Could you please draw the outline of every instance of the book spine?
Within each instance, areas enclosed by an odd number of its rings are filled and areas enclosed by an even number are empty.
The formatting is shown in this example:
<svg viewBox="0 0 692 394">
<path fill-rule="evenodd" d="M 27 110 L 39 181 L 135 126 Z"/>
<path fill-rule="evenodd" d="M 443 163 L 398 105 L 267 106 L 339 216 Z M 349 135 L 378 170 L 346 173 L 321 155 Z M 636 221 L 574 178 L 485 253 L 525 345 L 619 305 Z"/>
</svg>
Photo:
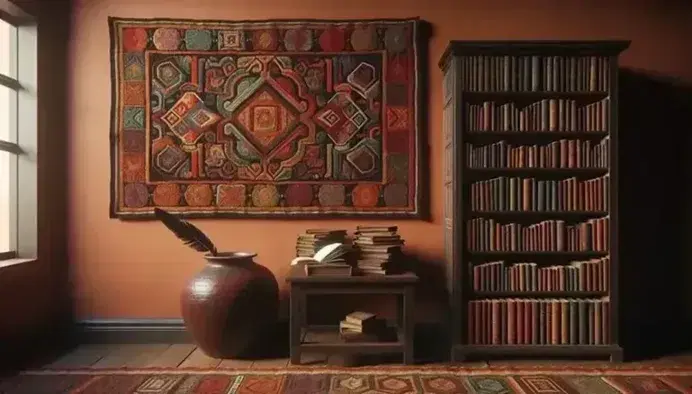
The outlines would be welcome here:
<svg viewBox="0 0 692 394">
<path fill-rule="evenodd" d="M 608 330 L 607 315 L 609 300 L 603 299 L 486 299 L 469 301 L 469 321 L 468 340 L 470 344 L 487 345 L 599 345 L 608 344 Z"/>
</svg>

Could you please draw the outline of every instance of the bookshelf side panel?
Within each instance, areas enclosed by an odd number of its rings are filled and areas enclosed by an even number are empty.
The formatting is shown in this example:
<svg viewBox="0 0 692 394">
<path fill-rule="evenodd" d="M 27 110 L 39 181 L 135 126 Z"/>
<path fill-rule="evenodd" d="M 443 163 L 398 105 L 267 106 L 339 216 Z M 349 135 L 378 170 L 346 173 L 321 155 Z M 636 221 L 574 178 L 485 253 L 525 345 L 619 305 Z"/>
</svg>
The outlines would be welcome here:
<svg viewBox="0 0 692 394">
<path fill-rule="evenodd" d="M 464 209 L 466 202 L 463 195 L 464 171 L 466 160 L 464 153 L 464 127 L 466 123 L 466 115 L 464 111 L 462 92 L 466 89 L 469 83 L 470 69 L 468 58 L 464 57 L 455 57 L 455 67 L 460 77 L 456 78 L 454 104 L 453 151 L 455 173 L 454 182 L 454 207 L 453 212 L 455 268 L 456 287 L 458 291 L 455 295 L 455 299 L 458 304 L 457 311 L 459 322 L 457 333 L 459 337 L 459 343 L 465 343 L 467 336 L 467 307 L 466 303 L 467 287 L 467 268 L 465 260 L 465 240 Z"/>
<path fill-rule="evenodd" d="M 452 271 L 454 260 L 453 247 L 453 186 L 454 169 L 453 162 L 453 105 L 453 84 L 454 72 L 452 67 L 448 67 L 443 78 L 443 117 L 442 121 L 444 154 L 443 175 L 444 215 L 444 247 L 445 261 L 447 265 L 447 290 L 451 293 L 454 285 L 453 270 Z"/>
<path fill-rule="evenodd" d="M 609 203 L 610 209 L 610 261 L 611 267 L 610 284 L 610 317 L 609 337 L 612 344 L 619 345 L 619 321 L 620 317 L 619 282 L 620 277 L 619 250 L 619 182 L 619 157 L 618 153 L 619 133 L 618 115 L 619 101 L 618 93 L 619 55 L 612 55 L 609 60 L 609 83 L 610 103 L 609 134 L 611 142 L 609 155 L 610 159 L 610 199 Z"/>
<path fill-rule="evenodd" d="M 443 84 L 443 154 L 444 158 L 443 173 L 443 195 L 444 199 L 443 210 L 444 253 L 446 268 L 446 286 L 449 297 L 449 302 L 451 310 L 450 319 L 452 343 L 456 343 L 458 339 L 456 333 L 460 322 L 458 314 L 458 305 L 455 301 L 455 295 L 457 294 L 456 263 L 454 249 L 454 178 L 456 174 L 454 164 L 454 115 L 455 79 L 456 75 L 453 58 L 444 71 Z"/>
</svg>

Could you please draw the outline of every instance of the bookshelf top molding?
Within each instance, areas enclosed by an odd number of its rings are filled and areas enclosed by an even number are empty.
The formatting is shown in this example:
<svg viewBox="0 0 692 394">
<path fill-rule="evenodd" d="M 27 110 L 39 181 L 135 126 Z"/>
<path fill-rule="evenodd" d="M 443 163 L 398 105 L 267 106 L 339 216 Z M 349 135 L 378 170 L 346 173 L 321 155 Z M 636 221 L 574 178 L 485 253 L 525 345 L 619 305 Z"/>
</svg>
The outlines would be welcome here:
<svg viewBox="0 0 692 394">
<path fill-rule="evenodd" d="M 631 42 L 626 40 L 595 40 L 587 41 L 553 40 L 511 41 L 469 41 L 453 40 L 449 43 L 438 64 L 441 69 L 445 69 L 453 56 L 478 56 L 503 55 L 516 56 L 539 55 L 577 55 L 581 56 L 592 55 L 616 55 L 628 48 Z"/>
</svg>

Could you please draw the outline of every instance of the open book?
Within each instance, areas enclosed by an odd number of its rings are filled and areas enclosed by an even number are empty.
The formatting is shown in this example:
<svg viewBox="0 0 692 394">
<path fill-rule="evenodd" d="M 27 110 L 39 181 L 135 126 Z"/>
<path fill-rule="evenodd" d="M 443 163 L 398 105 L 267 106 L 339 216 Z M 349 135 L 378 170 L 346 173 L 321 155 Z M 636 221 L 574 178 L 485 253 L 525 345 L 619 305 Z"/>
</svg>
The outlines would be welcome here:
<svg viewBox="0 0 692 394">
<path fill-rule="evenodd" d="M 300 263 L 344 263 L 345 261 L 344 256 L 350 251 L 350 246 L 340 243 L 331 243 L 319 249 L 315 255 L 311 257 L 296 257 L 291 261 L 291 265 L 296 265 Z"/>
</svg>

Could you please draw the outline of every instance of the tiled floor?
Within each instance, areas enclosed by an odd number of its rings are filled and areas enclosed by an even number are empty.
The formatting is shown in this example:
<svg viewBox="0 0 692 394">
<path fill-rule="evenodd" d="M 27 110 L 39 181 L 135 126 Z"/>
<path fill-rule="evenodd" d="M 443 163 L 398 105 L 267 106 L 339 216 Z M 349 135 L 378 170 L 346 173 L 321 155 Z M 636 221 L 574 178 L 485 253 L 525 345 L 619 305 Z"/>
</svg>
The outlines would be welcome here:
<svg viewBox="0 0 692 394">
<path fill-rule="evenodd" d="M 209 357 L 193 345 L 189 344 L 131 344 L 109 345 L 90 344 L 81 345 L 43 366 L 44 368 L 61 369 L 88 368 L 118 368 L 122 367 L 139 368 L 151 367 L 170 368 L 232 368 L 253 369 L 280 368 L 290 366 L 287 358 L 252 360 L 222 360 Z M 590 365 L 607 367 L 608 363 L 601 361 L 532 361 L 492 361 L 488 364 L 496 367 L 532 364 L 543 364 Z M 692 365 L 692 354 L 681 354 L 658 359 L 635 363 L 640 364 Z M 303 354 L 303 365 L 325 365 L 326 357 L 317 355 Z M 477 367 L 488 366 L 487 362 L 471 362 L 464 365 Z"/>
</svg>

